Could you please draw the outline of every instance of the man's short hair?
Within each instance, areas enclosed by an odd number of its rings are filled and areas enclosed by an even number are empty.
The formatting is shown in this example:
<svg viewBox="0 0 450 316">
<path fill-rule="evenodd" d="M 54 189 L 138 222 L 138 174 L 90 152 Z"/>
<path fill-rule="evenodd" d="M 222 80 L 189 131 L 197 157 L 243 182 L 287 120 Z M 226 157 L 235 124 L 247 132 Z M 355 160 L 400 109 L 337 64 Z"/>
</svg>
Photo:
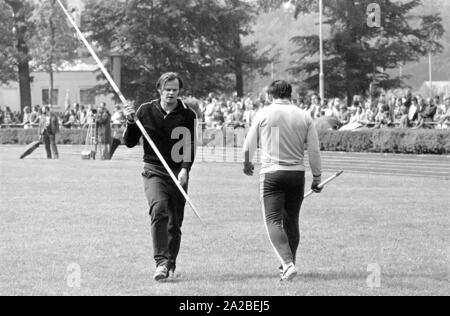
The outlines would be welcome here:
<svg viewBox="0 0 450 316">
<path fill-rule="evenodd" d="M 268 89 L 268 94 L 272 96 L 273 98 L 278 99 L 290 99 L 292 96 L 292 86 L 287 82 L 283 80 L 277 80 L 273 82 L 272 82 Z"/>
<path fill-rule="evenodd" d="M 164 88 L 167 82 L 175 80 L 178 80 L 180 89 L 180 91 L 183 87 L 183 81 L 178 73 L 172 72 L 167 72 L 169 73 L 164 73 L 159 79 L 156 85 L 157 90 Z"/>
</svg>

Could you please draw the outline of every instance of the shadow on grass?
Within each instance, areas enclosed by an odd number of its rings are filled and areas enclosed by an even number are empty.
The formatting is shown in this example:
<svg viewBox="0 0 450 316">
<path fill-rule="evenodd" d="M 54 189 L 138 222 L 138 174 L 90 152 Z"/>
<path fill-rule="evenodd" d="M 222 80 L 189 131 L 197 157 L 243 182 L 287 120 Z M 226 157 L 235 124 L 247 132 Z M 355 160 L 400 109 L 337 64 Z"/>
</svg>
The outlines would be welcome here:
<svg viewBox="0 0 450 316">
<path fill-rule="evenodd" d="M 299 276 L 300 279 L 323 281 L 344 280 L 366 280 L 370 273 L 367 272 L 361 272 L 331 271 L 329 272 L 316 272 L 300 273 Z M 382 273 L 381 277 L 385 280 L 394 279 L 401 279 L 405 280 L 412 279 L 426 279 L 439 282 L 449 282 L 449 273 L 440 273 L 428 274 L 420 273 L 416 274 L 412 273 Z"/>
<path fill-rule="evenodd" d="M 367 272 L 335 271 L 328 272 L 312 272 L 300 273 L 297 277 L 298 280 L 317 282 L 326 281 L 349 280 L 349 281 L 360 280 L 365 281 L 370 274 Z M 449 275 L 445 273 L 434 274 L 392 273 L 387 273 L 380 276 L 384 279 L 427 279 L 440 282 L 449 282 Z M 216 275 L 214 279 L 222 281 L 247 281 L 256 280 L 261 281 L 262 279 L 271 280 L 278 280 L 278 274 L 265 274 L 261 273 L 255 274 L 238 274 L 232 274 Z M 204 276 L 200 277 L 189 278 L 189 281 L 203 281 L 208 277 Z M 178 283 L 183 281 L 183 279 L 175 279 L 167 282 Z"/>
</svg>

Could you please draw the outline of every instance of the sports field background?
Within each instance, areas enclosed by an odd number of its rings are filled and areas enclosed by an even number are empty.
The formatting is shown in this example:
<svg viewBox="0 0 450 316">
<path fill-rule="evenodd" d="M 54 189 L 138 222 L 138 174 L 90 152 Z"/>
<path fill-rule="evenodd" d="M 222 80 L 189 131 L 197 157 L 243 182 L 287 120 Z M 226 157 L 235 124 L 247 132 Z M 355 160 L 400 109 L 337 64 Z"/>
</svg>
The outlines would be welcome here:
<svg viewBox="0 0 450 316">
<path fill-rule="evenodd" d="M 115 161 L 82 161 L 79 147 L 61 147 L 61 161 L 46 161 L 42 147 L 26 160 L 17 159 L 25 147 L 15 146 L 0 146 L 0 295 L 269 295 L 449 295 L 450 249 L 449 231 L 450 223 L 450 157 L 417 157 L 340 154 L 341 162 L 334 158 L 337 154 L 324 154 L 325 178 L 341 167 L 347 172 L 328 186 L 321 195 L 315 195 L 304 202 L 301 217 L 301 242 L 298 258 L 299 277 L 289 284 L 278 283 L 277 268 L 278 262 L 266 235 L 259 204 L 258 177 L 248 178 L 243 175 L 240 164 L 198 162 L 191 174 L 190 195 L 207 224 L 203 227 L 187 207 L 182 246 L 178 264 L 179 279 L 159 285 L 152 280 L 154 270 L 147 205 L 144 197 L 140 175 L 141 171 L 140 150 L 130 151 L 120 147 Z M 367 265 L 380 266 L 380 288 L 369 288 Z M 390 161 L 392 170 L 376 166 L 376 159 Z M 78 266 L 81 283 L 72 282 Z M 431 168 L 420 168 L 422 164 Z"/>
</svg>

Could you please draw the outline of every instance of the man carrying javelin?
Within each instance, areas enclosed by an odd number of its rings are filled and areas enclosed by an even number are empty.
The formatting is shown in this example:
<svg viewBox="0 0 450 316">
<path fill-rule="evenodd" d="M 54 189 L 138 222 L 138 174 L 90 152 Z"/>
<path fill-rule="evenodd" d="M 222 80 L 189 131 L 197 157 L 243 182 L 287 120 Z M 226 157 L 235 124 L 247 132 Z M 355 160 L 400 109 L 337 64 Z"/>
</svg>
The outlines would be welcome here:
<svg viewBox="0 0 450 316">
<path fill-rule="evenodd" d="M 190 171 L 195 158 L 196 120 L 196 114 L 181 101 L 178 97 L 183 86 L 183 81 L 177 73 L 164 73 L 158 81 L 156 86 L 161 98 L 148 103 L 142 104 L 135 114 L 133 105 L 126 105 L 124 112 L 127 118 L 127 125 L 124 135 L 125 145 L 130 148 L 134 147 L 138 144 L 142 134 L 135 122 L 135 118 L 141 122 L 172 171 L 176 175 L 181 186 L 187 191 Z M 157 281 L 161 281 L 173 276 L 176 268 L 176 260 L 179 252 L 181 241 L 181 228 L 184 216 L 184 209 L 186 201 L 174 182 L 149 144 L 144 141 L 144 170 L 142 174 L 144 183 L 145 194 L 148 202 L 151 221 L 151 230 L 153 245 L 154 259 L 156 263 L 156 270 L 153 278 Z"/>
<path fill-rule="evenodd" d="M 262 164 L 260 179 L 260 194 L 264 221 L 269 238 L 277 256 L 281 263 L 280 272 L 282 281 L 290 281 L 297 275 L 296 264 L 296 254 L 300 239 L 299 228 L 299 216 L 305 188 L 305 175 L 304 152 L 307 146 L 310 166 L 313 176 L 312 190 L 319 194 L 322 190 L 319 186 L 321 179 L 321 160 L 318 135 L 311 117 L 306 111 L 302 110 L 291 103 L 292 86 L 285 81 L 274 81 L 267 90 L 273 100 L 271 105 L 259 111 L 255 117 L 244 144 L 244 173 L 249 176 L 253 176 L 254 168 L 252 161 L 259 141 L 262 154 L 261 160 Z"/>
</svg>

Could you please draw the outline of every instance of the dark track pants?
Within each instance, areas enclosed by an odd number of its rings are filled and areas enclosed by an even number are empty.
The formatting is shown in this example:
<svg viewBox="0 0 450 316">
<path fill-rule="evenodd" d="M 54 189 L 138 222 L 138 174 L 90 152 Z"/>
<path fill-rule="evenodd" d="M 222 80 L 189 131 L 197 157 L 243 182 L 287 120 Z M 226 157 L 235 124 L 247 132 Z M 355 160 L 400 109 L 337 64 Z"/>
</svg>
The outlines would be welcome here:
<svg viewBox="0 0 450 316">
<path fill-rule="evenodd" d="M 305 172 L 298 171 L 278 171 L 278 172 L 261 175 L 260 182 L 260 191 L 263 217 L 269 238 L 277 256 L 282 264 L 288 264 L 296 261 L 296 255 L 300 240 L 299 223 L 299 219 L 300 209 L 303 201 L 305 180 Z"/>
<path fill-rule="evenodd" d="M 43 141 L 44 143 L 47 156 L 48 159 L 59 159 L 59 155 L 56 143 L 56 136 L 52 134 L 50 134 L 46 131 L 44 131 L 43 136 Z"/>
<path fill-rule="evenodd" d="M 184 209 L 186 201 L 170 177 L 158 175 L 147 169 L 145 169 L 143 173 L 144 188 L 149 207 L 149 212 L 151 219 L 151 230 L 153 245 L 154 259 L 157 266 L 166 265 L 175 267 L 181 243 L 181 237 L 182 235 L 181 228 L 184 217 Z"/>
</svg>

